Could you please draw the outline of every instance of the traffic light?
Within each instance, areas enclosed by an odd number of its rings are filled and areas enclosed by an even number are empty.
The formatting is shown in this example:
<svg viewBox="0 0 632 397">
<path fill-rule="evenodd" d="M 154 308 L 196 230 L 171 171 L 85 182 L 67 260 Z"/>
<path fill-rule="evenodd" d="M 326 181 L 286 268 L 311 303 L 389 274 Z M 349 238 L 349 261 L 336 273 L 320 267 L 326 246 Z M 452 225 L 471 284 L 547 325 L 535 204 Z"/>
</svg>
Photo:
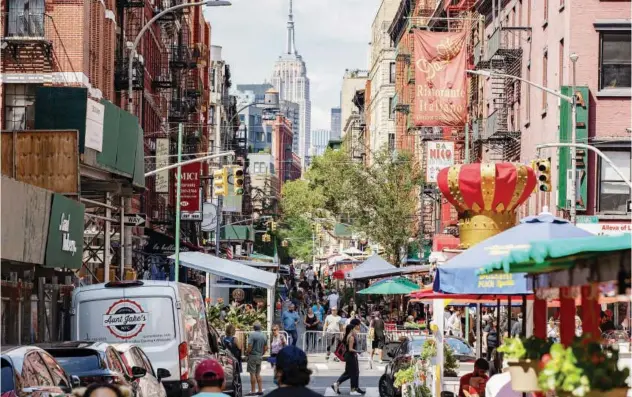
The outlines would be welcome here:
<svg viewBox="0 0 632 397">
<path fill-rule="evenodd" d="M 264 235 L 263 233 L 262 240 L 264 242 L 270 242 L 271 240 L 271 236 L 269 234 L 265 233 Z"/>
<path fill-rule="evenodd" d="M 277 230 L 277 223 L 275 221 L 271 221 L 270 226 L 271 231 L 274 232 Z"/>
<path fill-rule="evenodd" d="M 244 174 L 243 167 L 237 166 L 238 167 L 233 167 L 233 177 L 234 191 L 236 195 L 242 195 L 243 193 L 244 181 Z"/>
<path fill-rule="evenodd" d="M 586 167 L 586 158 L 585 160 L 586 151 L 582 149 L 576 149 L 576 166 L 578 169 L 582 169 Z"/>
<path fill-rule="evenodd" d="M 549 160 L 541 159 L 536 162 L 538 177 L 538 182 L 539 190 L 543 192 L 551 192 L 551 164 Z"/>
<path fill-rule="evenodd" d="M 220 169 L 213 172 L 213 180 L 214 192 L 215 196 L 225 196 L 227 193 L 228 181 L 227 175 L 227 171 L 226 166 Z"/>
</svg>

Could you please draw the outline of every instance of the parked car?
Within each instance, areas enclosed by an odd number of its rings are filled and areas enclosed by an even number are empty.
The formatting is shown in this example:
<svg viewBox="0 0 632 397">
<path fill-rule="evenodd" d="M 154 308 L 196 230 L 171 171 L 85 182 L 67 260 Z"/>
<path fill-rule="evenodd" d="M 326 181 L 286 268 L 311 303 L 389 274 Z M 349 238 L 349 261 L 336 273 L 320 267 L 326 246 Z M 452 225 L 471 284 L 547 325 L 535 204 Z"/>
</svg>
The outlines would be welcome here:
<svg viewBox="0 0 632 397">
<path fill-rule="evenodd" d="M 130 388 L 135 396 L 139 396 L 138 391 L 138 384 L 134 381 L 145 376 L 145 370 L 138 367 L 132 368 L 129 372 L 120 355 L 113 346 L 106 343 L 86 341 L 70 341 L 68 342 L 56 342 L 37 345 L 55 358 L 67 372 L 78 377 L 82 386 L 87 386 L 93 383 L 111 383 Z"/>
<path fill-rule="evenodd" d="M 390 358 L 390 362 L 386 365 L 384 374 L 380 378 L 378 382 L 378 388 L 380 397 L 393 397 L 401 395 L 401 390 L 394 387 L 394 376 L 397 371 L 408 366 L 414 358 L 418 358 L 421 354 L 424 343 L 432 337 L 424 335 L 410 337 L 410 338 L 400 342 L 391 342 L 386 345 L 384 349 L 385 355 Z M 475 362 L 476 358 L 476 354 L 472 348 L 467 342 L 460 338 L 450 336 L 444 338 L 444 343 L 446 343 L 451 350 L 455 358 L 460 362 Z"/>
<path fill-rule="evenodd" d="M 146 375 L 137 379 L 139 392 L 138 397 L 166 397 L 166 391 L 160 380 L 167 378 L 171 375 L 167 369 L 159 368 L 155 371 L 149 359 L 141 348 L 132 344 L 114 344 L 113 347 L 120 353 L 126 367 L 133 372 L 135 368 L 142 368 L 146 373 Z M 141 373 L 137 369 L 136 373 Z"/>
<path fill-rule="evenodd" d="M 204 301 L 198 289 L 188 284 L 163 281 L 143 281 L 137 280 L 106 283 L 80 287 L 74 290 L 72 301 L 73 314 L 71 334 L 73 339 L 84 338 L 115 344 L 120 343 L 130 343 L 142 348 L 154 367 L 166 369 L 170 375 L 161 380 L 169 397 L 190 397 L 194 391 L 193 375 L 196 366 L 202 359 L 213 358 L 221 362 L 224 367 L 226 379 L 226 386 L 224 392 L 235 397 L 241 397 L 241 380 L 237 361 L 220 343 L 218 333 L 207 324 Z"/>
<path fill-rule="evenodd" d="M 20 347 L 3 347 L 0 358 L 1 364 L 1 397 L 12 397 L 26 395 L 37 397 L 46 395 L 71 396 L 73 386 L 78 388 L 80 381 L 76 376 L 70 376 L 64 369 L 50 354 L 35 346 L 24 346 Z"/>
</svg>

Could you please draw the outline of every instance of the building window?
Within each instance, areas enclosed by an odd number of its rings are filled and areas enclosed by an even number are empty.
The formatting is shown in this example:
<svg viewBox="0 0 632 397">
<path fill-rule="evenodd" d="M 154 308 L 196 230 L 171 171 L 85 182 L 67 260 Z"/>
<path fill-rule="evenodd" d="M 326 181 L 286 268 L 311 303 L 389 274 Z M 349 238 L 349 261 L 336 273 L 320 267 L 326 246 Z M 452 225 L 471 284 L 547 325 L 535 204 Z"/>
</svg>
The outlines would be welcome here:
<svg viewBox="0 0 632 397">
<path fill-rule="evenodd" d="M 632 55 L 631 48 L 631 32 L 615 31 L 605 31 L 600 34 L 601 45 L 600 64 L 600 89 L 627 88 L 631 88 L 631 80 L 632 64 L 631 59 Z"/>
<path fill-rule="evenodd" d="M 527 126 L 530 122 L 530 113 L 531 109 L 530 104 L 531 106 L 530 99 L 531 87 L 528 83 L 525 86 L 525 104 L 526 120 L 526 124 Z M 530 64 L 527 65 L 526 74 L 526 79 L 527 81 L 531 81 L 531 71 Z"/>
<path fill-rule="evenodd" d="M 394 117 L 394 97 L 389 97 L 389 104 L 388 109 L 389 119 L 393 119 Z"/>
<path fill-rule="evenodd" d="M 391 84 L 395 84 L 396 76 L 396 63 L 394 62 L 390 62 L 389 67 L 389 83 Z"/>
<path fill-rule="evenodd" d="M 18 130 L 34 129 L 34 119 L 35 115 L 34 110 L 35 96 L 37 85 L 33 84 L 6 84 L 4 90 L 4 102 L 5 106 L 4 123 L 4 129 L 9 131 Z"/>
<path fill-rule="evenodd" d="M 547 87 L 548 87 L 548 52 L 546 49 L 543 56 L 542 65 L 542 86 Z M 547 98 L 548 93 L 544 91 L 542 91 L 542 113 L 546 112 L 547 108 Z"/>
<path fill-rule="evenodd" d="M 620 176 L 616 173 L 612 167 L 605 162 L 601 160 L 600 165 L 599 196 L 599 212 L 621 212 L 625 213 L 627 210 L 627 202 L 630 198 L 631 193 L 630 189 Z M 608 151 L 604 150 L 603 152 L 625 176 L 629 179 L 631 175 L 631 167 L 632 157 L 630 151 L 616 151 L 612 150 Z"/>
<path fill-rule="evenodd" d="M 564 41 L 562 38 L 559 43 L 559 72 L 558 70 L 559 78 L 559 85 L 561 91 L 561 88 L 564 84 L 564 58 L 565 60 L 564 53 Z"/>
<path fill-rule="evenodd" d="M 543 22 L 545 27 L 547 23 L 548 22 L 549 8 L 549 0 L 543 0 Z"/>
<path fill-rule="evenodd" d="M 389 133 L 388 136 L 388 150 L 391 152 L 395 150 L 395 134 L 391 133 Z"/>
<path fill-rule="evenodd" d="M 8 10 L 7 31 L 7 36 L 28 37 L 45 37 L 45 8 L 43 0 L 9 0 L 7 6 Z"/>
</svg>

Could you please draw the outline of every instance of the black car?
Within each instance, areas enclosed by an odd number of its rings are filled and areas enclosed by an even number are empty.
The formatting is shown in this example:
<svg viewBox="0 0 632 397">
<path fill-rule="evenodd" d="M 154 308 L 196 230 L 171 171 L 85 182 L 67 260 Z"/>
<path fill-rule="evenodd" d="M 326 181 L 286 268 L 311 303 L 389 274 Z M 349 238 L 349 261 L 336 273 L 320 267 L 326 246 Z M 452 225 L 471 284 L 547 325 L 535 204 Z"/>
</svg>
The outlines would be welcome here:
<svg viewBox="0 0 632 397">
<path fill-rule="evenodd" d="M 134 392 L 134 396 L 138 395 L 138 384 L 135 380 L 146 375 L 146 369 L 139 367 L 127 368 L 118 351 L 112 346 L 106 343 L 86 341 L 71 341 L 69 342 L 50 343 L 38 345 L 55 358 L 66 371 L 72 375 L 79 377 L 81 386 L 87 386 L 93 383 L 111 383 L 128 387 Z"/>
<path fill-rule="evenodd" d="M 423 335 L 418 336 L 414 336 L 401 342 L 392 342 L 387 344 L 384 349 L 385 355 L 391 358 L 385 369 L 385 373 L 380 377 L 378 386 L 380 397 L 393 397 L 401 395 L 401 390 L 394 387 L 395 373 L 404 368 L 408 367 L 414 358 L 419 357 L 423 348 L 424 343 L 433 337 Z M 461 338 L 453 337 L 445 337 L 444 341 L 451 350 L 455 358 L 460 362 L 475 362 L 476 358 L 475 352 L 470 345 Z"/>
</svg>

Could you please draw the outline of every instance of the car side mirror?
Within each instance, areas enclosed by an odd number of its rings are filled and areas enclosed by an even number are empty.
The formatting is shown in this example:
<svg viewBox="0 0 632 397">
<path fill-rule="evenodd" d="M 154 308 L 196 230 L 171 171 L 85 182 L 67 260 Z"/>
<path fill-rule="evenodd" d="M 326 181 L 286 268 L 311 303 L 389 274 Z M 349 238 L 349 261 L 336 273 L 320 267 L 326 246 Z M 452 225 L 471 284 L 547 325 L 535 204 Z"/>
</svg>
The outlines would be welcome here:
<svg viewBox="0 0 632 397">
<path fill-rule="evenodd" d="M 71 382 L 72 388 L 80 387 L 81 385 L 81 381 L 79 377 L 75 375 L 72 375 L 71 378 Z"/>
<path fill-rule="evenodd" d="M 138 366 L 134 366 L 131 370 L 132 370 L 132 378 L 137 379 L 144 377 L 147 373 L 147 370 L 144 368 Z"/>
<path fill-rule="evenodd" d="M 164 368 L 158 368 L 157 371 L 157 377 L 158 381 L 161 381 L 161 379 L 169 378 L 171 375 L 170 371 Z"/>
</svg>

